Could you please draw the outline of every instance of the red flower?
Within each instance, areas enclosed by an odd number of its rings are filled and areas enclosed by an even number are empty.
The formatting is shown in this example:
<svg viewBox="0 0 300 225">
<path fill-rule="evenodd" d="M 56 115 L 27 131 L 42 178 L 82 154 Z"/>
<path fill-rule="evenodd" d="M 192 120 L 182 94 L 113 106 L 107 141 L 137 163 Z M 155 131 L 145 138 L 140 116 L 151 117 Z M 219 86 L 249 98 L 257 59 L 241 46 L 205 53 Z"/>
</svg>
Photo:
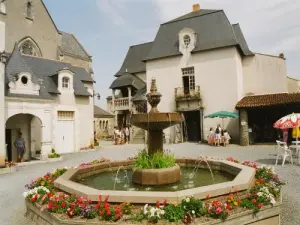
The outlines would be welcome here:
<svg viewBox="0 0 300 225">
<path fill-rule="evenodd" d="M 111 211 L 107 211 L 106 214 L 108 216 L 110 216 L 111 215 Z"/>
<path fill-rule="evenodd" d="M 47 208 L 51 210 L 52 210 L 53 206 L 53 203 L 50 201 L 48 204 Z"/>
<path fill-rule="evenodd" d="M 62 202 L 61 206 L 64 208 L 66 207 L 66 202 Z"/>
<path fill-rule="evenodd" d="M 167 204 L 167 200 L 164 200 L 163 205 L 166 206 Z"/>
<path fill-rule="evenodd" d="M 157 199 L 156 204 L 157 209 L 159 206 L 160 208 L 160 203 Z"/>
<path fill-rule="evenodd" d="M 261 203 L 256 206 L 260 209 L 263 207 L 263 203 L 262 205 Z"/>
<path fill-rule="evenodd" d="M 256 199 L 252 199 L 252 203 L 255 204 L 256 203 Z"/>
<path fill-rule="evenodd" d="M 102 210 L 101 212 L 100 210 L 100 215 L 104 215 L 104 210 Z"/>
</svg>

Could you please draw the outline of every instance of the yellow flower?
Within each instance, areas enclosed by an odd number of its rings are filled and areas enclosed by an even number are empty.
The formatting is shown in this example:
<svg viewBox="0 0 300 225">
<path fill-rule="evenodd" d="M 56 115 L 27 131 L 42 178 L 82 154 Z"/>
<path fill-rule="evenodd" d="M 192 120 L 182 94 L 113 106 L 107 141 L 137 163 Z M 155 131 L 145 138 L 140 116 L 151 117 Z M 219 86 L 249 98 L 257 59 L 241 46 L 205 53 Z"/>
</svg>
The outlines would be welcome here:
<svg viewBox="0 0 300 225">
<path fill-rule="evenodd" d="M 226 200 L 228 201 L 229 204 L 231 201 L 231 199 Z"/>
<path fill-rule="evenodd" d="M 238 206 L 238 202 L 235 201 L 234 204 L 236 206 Z"/>
<path fill-rule="evenodd" d="M 171 203 L 175 206 L 178 206 L 178 203 L 176 202 Z"/>
<path fill-rule="evenodd" d="M 43 181 L 41 181 L 40 185 L 43 186 L 45 185 L 45 182 Z"/>
</svg>

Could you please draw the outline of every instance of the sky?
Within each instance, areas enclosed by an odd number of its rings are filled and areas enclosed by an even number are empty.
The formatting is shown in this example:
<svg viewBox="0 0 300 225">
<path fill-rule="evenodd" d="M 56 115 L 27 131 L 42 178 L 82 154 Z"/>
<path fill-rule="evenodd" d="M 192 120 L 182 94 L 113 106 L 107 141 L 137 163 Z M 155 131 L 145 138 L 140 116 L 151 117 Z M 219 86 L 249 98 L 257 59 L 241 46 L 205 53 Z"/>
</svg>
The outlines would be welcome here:
<svg viewBox="0 0 300 225">
<path fill-rule="evenodd" d="M 288 76 L 300 79 L 300 66 L 299 62 L 300 56 L 300 0 L 294 0 L 199 0 L 84 0 L 44 0 L 47 7 L 59 30 L 74 34 L 93 58 L 93 66 L 96 80 L 95 91 L 101 95 L 101 101 L 96 100 L 96 104 L 106 109 L 106 97 L 111 95 L 110 85 L 114 79 L 114 75 L 120 68 L 130 46 L 146 42 L 153 41 L 160 24 L 172 19 L 183 15 L 192 11 L 192 5 L 198 3 L 202 9 L 223 9 L 229 20 L 232 24 L 239 23 L 249 46 L 251 51 L 261 53 L 276 55 L 283 52 L 287 60 L 287 66 Z"/>
</svg>

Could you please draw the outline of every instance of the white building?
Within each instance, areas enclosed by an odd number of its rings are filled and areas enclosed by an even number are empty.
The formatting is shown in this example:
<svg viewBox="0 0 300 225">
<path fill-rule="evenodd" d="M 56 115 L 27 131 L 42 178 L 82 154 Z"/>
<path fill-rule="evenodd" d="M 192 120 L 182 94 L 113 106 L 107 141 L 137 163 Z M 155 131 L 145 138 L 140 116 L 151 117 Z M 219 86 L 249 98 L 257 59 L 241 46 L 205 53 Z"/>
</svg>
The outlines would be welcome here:
<svg viewBox="0 0 300 225">
<path fill-rule="evenodd" d="M 249 142 L 248 131 L 248 119 L 250 126 L 257 124 L 262 127 L 264 133 L 271 131 L 271 137 L 275 138 L 272 124 L 276 118 L 284 113 L 278 106 L 289 103 L 291 107 L 295 107 L 298 100 L 282 101 L 277 98 L 286 99 L 291 98 L 292 94 L 285 94 L 289 91 L 287 83 L 296 81 L 287 81 L 286 62 L 284 55 L 274 56 L 252 52 L 248 46 L 239 24 L 231 24 L 223 10 L 212 10 L 200 9 L 200 5 L 194 5 L 192 12 L 160 25 L 158 32 L 153 42 L 130 47 L 120 71 L 116 74 L 117 78 L 110 87 L 114 94 L 116 89 L 122 90 L 120 95 L 113 95 L 112 100 L 108 99 L 108 103 L 116 115 L 122 114 L 129 109 L 133 95 L 126 91 L 126 88 L 133 89 L 135 94 L 140 92 L 144 97 L 143 87 L 132 87 L 136 80 L 143 80 L 147 86 L 147 92 L 149 92 L 151 79 L 156 78 L 158 90 L 163 96 L 158 107 L 161 112 L 180 112 L 185 118 L 185 123 L 179 132 L 177 126 L 165 130 L 166 138 L 172 141 L 179 141 L 176 139 L 186 139 L 190 141 L 205 141 L 211 127 L 215 129 L 218 123 L 222 124 L 220 119 L 204 119 L 204 116 L 222 110 L 231 112 L 240 111 L 240 119 L 224 119 L 224 128 L 228 130 L 234 140 L 246 146 Z M 121 108 L 116 108 L 117 100 L 122 97 L 122 101 L 130 101 Z M 272 119 L 260 121 L 256 119 L 263 114 Z M 270 107 L 276 105 L 279 113 L 275 113 Z M 260 102 L 256 108 L 256 101 Z M 287 111 L 295 110 L 291 108 Z"/>
<path fill-rule="evenodd" d="M 75 37 L 76 36 L 58 30 L 44 4 L 42 0 L 32 1 L 1 1 L 0 14 L 0 51 L 6 50 L 8 58 L 5 64 L 5 71 L 0 71 L 1 81 L 0 107 L 4 111 L 0 114 L 5 117 L 0 122 L 1 129 L 0 136 L 6 139 L 0 141 L 2 148 L 0 148 L 0 161 L 5 157 L 15 162 L 17 155 L 16 150 L 13 144 L 18 132 L 22 132 L 26 145 L 25 160 L 29 160 L 40 150 L 43 157 L 47 157 L 53 148 L 59 153 L 69 153 L 78 151 L 82 148 L 90 146 L 93 142 L 93 129 L 94 101 L 92 62 L 91 57 Z M 5 126 L 5 136 L 1 134 Z"/>
</svg>

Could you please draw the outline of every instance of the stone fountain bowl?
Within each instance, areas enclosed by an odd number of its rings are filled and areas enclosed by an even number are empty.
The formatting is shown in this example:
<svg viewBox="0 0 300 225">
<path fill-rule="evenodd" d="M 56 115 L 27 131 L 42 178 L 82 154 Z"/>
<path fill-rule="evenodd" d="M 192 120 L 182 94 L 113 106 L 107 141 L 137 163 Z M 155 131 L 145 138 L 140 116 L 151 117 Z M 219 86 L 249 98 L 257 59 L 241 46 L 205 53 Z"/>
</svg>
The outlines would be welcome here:
<svg viewBox="0 0 300 225">
<path fill-rule="evenodd" d="M 155 131 L 156 130 L 163 130 L 174 125 L 178 124 L 182 122 L 182 118 L 180 114 L 176 113 L 150 113 L 148 114 L 136 114 L 132 115 L 131 120 L 131 124 L 142 129 Z"/>
</svg>

